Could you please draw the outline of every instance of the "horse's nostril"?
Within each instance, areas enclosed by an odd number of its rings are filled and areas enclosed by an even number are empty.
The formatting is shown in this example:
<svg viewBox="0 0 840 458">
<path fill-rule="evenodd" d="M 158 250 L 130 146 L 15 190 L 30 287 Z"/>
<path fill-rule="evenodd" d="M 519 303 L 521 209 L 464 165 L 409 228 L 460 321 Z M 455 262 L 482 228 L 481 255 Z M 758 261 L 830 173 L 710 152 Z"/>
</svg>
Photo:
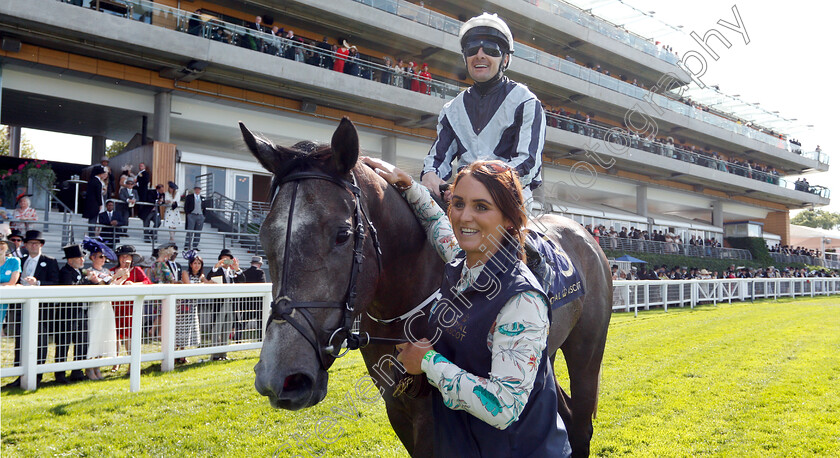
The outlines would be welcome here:
<svg viewBox="0 0 840 458">
<path fill-rule="evenodd" d="M 284 381 L 283 388 L 283 392 L 286 393 L 307 392 L 312 388 L 313 384 L 311 378 L 301 373 L 293 374 L 287 377 Z"/>
</svg>

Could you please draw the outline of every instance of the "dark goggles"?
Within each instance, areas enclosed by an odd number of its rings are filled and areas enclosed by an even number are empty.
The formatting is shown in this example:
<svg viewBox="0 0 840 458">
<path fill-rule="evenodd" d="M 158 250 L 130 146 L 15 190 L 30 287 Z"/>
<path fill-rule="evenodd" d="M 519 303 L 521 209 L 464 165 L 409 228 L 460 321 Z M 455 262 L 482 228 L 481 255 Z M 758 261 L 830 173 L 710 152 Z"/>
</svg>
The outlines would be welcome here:
<svg viewBox="0 0 840 458">
<path fill-rule="evenodd" d="M 485 54 L 491 57 L 501 57 L 503 52 L 499 44 L 494 41 L 482 40 L 474 40 L 466 42 L 463 48 L 463 52 L 466 57 L 472 57 L 478 53 L 479 49 L 483 49 Z"/>
</svg>

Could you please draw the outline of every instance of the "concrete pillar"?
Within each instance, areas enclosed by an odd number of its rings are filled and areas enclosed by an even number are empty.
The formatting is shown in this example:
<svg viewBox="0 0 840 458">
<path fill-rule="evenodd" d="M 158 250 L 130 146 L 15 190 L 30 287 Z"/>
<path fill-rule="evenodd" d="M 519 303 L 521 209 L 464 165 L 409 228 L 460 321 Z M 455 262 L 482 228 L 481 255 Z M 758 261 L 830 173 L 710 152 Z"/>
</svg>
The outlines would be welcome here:
<svg viewBox="0 0 840 458">
<path fill-rule="evenodd" d="M 10 149 L 9 154 L 12 157 L 20 157 L 21 134 L 22 135 L 20 126 L 9 126 L 9 142 L 10 140 L 9 149 Z"/>
<path fill-rule="evenodd" d="M 170 143 L 170 128 L 171 98 L 172 100 L 171 92 L 160 92 L 155 95 L 154 110 L 155 110 L 154 115 L 155 140 L 166 143 Z"/>
<path fill-rule="evenodd" d="M 644 217 L 648 217 L 648 213 L 647 196 L 648 186 L 644 185 L 640 185 L 636 187 L 636 213 L 640 216 Z"/>
<path fill-rule="evenodd" d="M 396 146 L 397 142 L 397 138 L 394 136 L 387 136 L 382 139 L 382 159 L 387 162 L 396 165 L 397 159 Z"/>
<path fill-rule="evenodd" d="M 768 213 L 768 214 L 764 221 L 764 232 L 779 235 L 781 238 L 781 245 L 790 245 L 790 216 L 789 211 L 776 211 Z"/>
<path fill-rule="evenodd" d="M 91 164 L 99 164 L 101 160 L 101 157 L 105 155 L 106 151 L 106 138 L 103 136 L 92 136 Z"/>
<path fill-rule="evenodd" d="M 636 213 L 640 216 L 647 218 L 648 222 L 643 230 L 647 230 L 650 234 L 651 228 L 650 219 L 648 216 L 648 201 L 647 196 L 648 186 L 644 185 L 640 185 L 636 187 Z"/>
<path fill-rule="evenodd" d="M 722 229 L 724 221 L 723 220 L 723 202 L 719 200 L 715 200 L 712 205 L 712 225 L 718 227 Z"/>
</svg>

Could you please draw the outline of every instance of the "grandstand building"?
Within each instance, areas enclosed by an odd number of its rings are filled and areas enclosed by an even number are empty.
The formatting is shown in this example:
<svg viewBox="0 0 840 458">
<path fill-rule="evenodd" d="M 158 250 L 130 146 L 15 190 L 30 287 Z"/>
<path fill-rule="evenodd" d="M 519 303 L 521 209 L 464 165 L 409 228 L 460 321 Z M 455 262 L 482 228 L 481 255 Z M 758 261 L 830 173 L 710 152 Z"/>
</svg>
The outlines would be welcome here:
<svg viewBox="0 0 840 458">
<path fill-rule="evenodd" d="M 14 0 L 0 3 L 0 84 L 2 88 L 1 122 L 6 125 L 93 136 L 92 164 L 104 153 L 105 139 L 127 141 L 142 133 L 152 141 L 111 162 L 153 162 L 153 184 L 173 179 L 186 188 L 199 179 L 211 191 L 243 203 L 268 199 L 269 176 L 242 145 L 238 121 L 287 146 L 303 139 L 328 141 L 341 116 L 349 116 L 359 128 L 362 152 L 397 163 L 417 176 L 434 137 L 437 117 L 443 105 L 468 85 L 457 36 L 461 22 L 486 8 L 507 20 L 517 41 L 508 76 L 529 86 L 545 105 L 548 116 L 539 209 L 566 214 L 585 225 L 672 232 L 687 241 L 692 237 L 723 240 L 725 223 L 747 220 L 763 224 L 763 235 L 772 243 L 789 244 L 789 210 L 829 204 L 828 190 L 792 182 L 788 176 L 829 170 L 826 153 L 803 151 L 785 136 L 716 106 L 692 106 L 683 91 L 692 79 L 673 52 L 558 0 L 505 0 L 410 2 L 403 0 Z M 415 81 L 384 66 L 384 57 L 416 64 Z M 335 71 L 345 42 L 359 51 L 359 59 L 345 59 L 350 72 Z M 418 79 L 422 63 L 428 64 L 431 80 Z M 295 31 L 292 39 L 270 34 L 275 25 L 282 32 Z"/>
</svg>

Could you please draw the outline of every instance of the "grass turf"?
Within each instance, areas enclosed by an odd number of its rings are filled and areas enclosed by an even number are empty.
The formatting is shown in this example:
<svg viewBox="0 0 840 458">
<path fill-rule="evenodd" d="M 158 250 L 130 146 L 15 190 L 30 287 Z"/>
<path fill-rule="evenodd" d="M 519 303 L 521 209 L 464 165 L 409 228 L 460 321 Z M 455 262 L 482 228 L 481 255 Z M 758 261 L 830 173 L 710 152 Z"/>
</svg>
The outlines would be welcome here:
<svg viewBox="0 0 840 458">
<path fill-rule="evenodd" d="M 839 456 L 840 448 L 840 297 L 773 301 L 644 312 L 613 315 L 602 374 L 602 389 L 592 445 L 592 455 L 677 456 Z M 331 370 L 330 393 L 322 403 L 311 409 L 295 412 L 273 410 L 253 389 L 255 352 L 234 354 L 232 361 L 191 364 L 169 373 L 160 373 L 154 364 L 145 369 L 140 393 L 129 393 L 127 377 L 62 386 L 48 384 L 34 393 L 5 389 L 0 400 L 2 456 L 76 455 L 81 456 L 237 456 L 241 455 L 404 456 L 405 452 L 389 426 L 382 402 L 364 403 L 356 397 L 355 383 L 365 375 L 363 362 L 357 353 L 337 361 Z M 313 437 L 318 428 L 328 432 L 329 445 Z M 565 372 L 558 357 L 557 371 L 565 387 Z M 309 448 L 295 445 L 309 435 Z"/>
</svg>

